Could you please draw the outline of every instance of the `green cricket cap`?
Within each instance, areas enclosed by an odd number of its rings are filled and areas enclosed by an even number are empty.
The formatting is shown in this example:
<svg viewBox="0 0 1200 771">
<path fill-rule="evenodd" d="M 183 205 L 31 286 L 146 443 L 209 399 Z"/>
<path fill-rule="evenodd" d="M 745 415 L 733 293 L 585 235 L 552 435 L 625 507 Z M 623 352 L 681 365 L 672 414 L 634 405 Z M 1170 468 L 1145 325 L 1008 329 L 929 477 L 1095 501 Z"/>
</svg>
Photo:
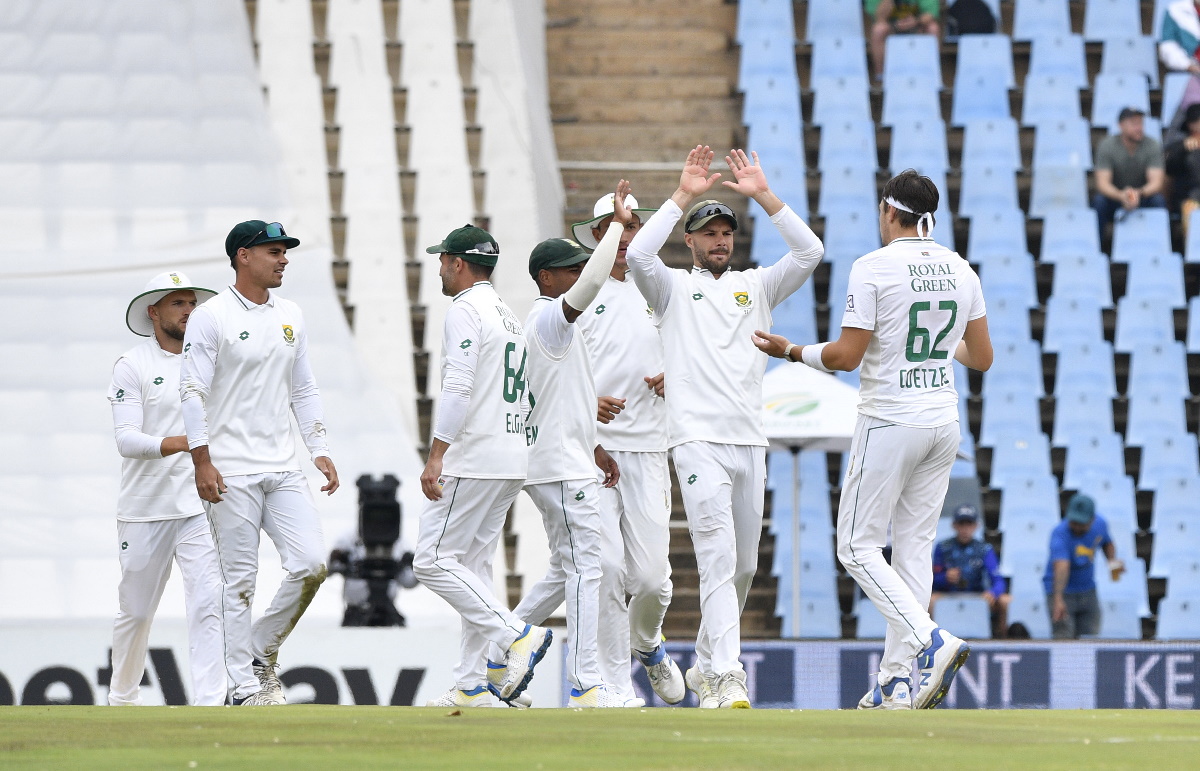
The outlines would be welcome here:
<svg viewBox="0 0 1200 771">
<path fill-rule="evenodd" d="M 287 249 L 297 248 L 300 244 L 299 239 L 287 235 L 282 225 L 277 222 L 269 223 L 259 220 L 252 220 L 238 223 L 229 233 L 225 243 L 226 255 L 232 258 L 240 248 L 247 248 L 271 242 L 282 242 Z"/>
<path fill-rule="evenodd" d="M 529 273 L 536 280 L 539 271 L 543 269 L 573 266 L 587 261 L 591 255 L 577 242 L 567 238 L 553 238 L 540 242 L 532 251 L 529 258 Z"/>
<path fill-rule="evenodd" d="M 725 217 L 729 219 L 734 231 L 738 230 L 738 222 L 735 212 L 727 205 L 719 201 L 710 199 L 698 202 L 690 208 L 686 215 L 684 229 L 686 233 L 690 233 L 702 227 L 716 217 Z"/>
<path fill-rule="evenodd" d="M 1066 519 L 1070 522 L 1087 525 L 1093 521 L 1095 514 L 1095 506 L 1094 501 L 1091 497 L 1084 494 L 1076 493 L 1070 500 L 1067 507 L 1067 512 Z"/>
<path fill-rule="evenodd" d="M 468 224 L 451 232 L 438 244 L 426 248 L 428 254 L 449 254 L 460 257 L 469 262 L 488 267 L 495 267 L 500 251 L 497 243 L 488 232 L 473 225 Z"/>
</svg>

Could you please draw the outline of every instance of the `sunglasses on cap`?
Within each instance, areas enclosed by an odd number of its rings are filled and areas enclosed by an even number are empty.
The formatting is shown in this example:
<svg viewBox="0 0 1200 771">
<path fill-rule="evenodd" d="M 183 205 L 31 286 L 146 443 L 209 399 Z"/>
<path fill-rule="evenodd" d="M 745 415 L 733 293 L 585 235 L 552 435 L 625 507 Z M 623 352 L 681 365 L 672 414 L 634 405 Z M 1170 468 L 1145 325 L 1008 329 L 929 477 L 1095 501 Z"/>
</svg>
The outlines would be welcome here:
<svg viewBox="0 0 1200 771">
<path fill-rule="evenodd" d="M 287 235 L 281 223 L 277 222 L 266 224 L 265 228 L 260 230 L 250 237 L 240 248 L 248 248 L 253 245 L 257 238 L 265 233 L 270 238 L 275 238 L 286 237 Z"/>
<path fill-rule="evenodd" d="M 716 216 L 725 216 L 736 222 L 736 216 L 731 208 L 721 203 L 714 203 L 694 213 L 689 219 L 687 224 L 706 218 Z"/>
<path fill-rule="evenodd" d="M 471 248 L 460 253 L 464 254 L 497 255 L 499 254 L 497 246 L 490 242 L 477 243 Z"/>
</svg>

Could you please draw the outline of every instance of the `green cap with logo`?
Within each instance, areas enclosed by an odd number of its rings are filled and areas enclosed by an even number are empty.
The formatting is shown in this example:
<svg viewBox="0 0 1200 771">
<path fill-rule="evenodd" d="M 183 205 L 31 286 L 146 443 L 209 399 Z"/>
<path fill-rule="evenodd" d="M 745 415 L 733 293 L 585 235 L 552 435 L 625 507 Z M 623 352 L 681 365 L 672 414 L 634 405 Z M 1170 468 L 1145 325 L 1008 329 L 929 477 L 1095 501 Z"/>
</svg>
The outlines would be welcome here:
<svg viewBox="0 0 1200 771">
<path fill-rule="evenodd" d="M 543 269 L 573 266 L 587 261 L 591 255 L 577 242 L 566 238 L 553 238 L 540 242 L 532 251 L 529 258 L 529 273 L 536 280 L 539 271 Z"/>
<path fill-rule="evenodd" d="M 451 232 L 438 244 L 426 248 L 428 254 L 449 254 L 460 257 L 469 262 L 487 267 L 495 267 L 500 251 L 498 245 L 492 236 L 486 231 L 473 225 L 468 224 Z"/>
<path fill-rule="evenodd" d="M 226 255 L 232 258 L 240 248 L 248 248 L 259 245 L 274 242 L 281 242 L 288 249 L 297 248 L 300 244 L 299 239 L 287 235 L 282 225 L 278 222 L 270 223 L 259 220 L 252 220 L 239 223 L 233 228 L 228 235 L 225 243 Z"/>
<path fill-rule="evenodd" d="M 731 223 L 733 230 L 737 231 L 738 223 L 735 212 L 727 205 L 717 200 L 710 199 L 698 202 L 690 208 L 685 217 L 684 229 L 686 233 L 694 232 L 716 217 L 726 217 Z"/>
</svg>

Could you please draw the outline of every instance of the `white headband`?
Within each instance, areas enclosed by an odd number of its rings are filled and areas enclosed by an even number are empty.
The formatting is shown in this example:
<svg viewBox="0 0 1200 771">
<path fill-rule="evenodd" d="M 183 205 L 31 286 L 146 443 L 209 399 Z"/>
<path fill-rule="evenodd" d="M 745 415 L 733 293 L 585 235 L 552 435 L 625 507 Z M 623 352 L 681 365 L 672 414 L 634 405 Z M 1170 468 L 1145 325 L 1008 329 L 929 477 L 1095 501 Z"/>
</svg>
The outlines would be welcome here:
<svg viewBox="0 0 1200 771">
<path fill-rule="evenodd" d="M 931 237 L 934 221 L 933 215 L 928 212 L 919 215 L 917 226 L 916 225 L 918 237 L 924 238 Z M 897 201 L 892 197 L 887 197 L 883 201 L 895 209 L 909 213 L 916 214 L 913 210 Z M 922 225 L 926 230 L 922 234 Z"/>
</svg>

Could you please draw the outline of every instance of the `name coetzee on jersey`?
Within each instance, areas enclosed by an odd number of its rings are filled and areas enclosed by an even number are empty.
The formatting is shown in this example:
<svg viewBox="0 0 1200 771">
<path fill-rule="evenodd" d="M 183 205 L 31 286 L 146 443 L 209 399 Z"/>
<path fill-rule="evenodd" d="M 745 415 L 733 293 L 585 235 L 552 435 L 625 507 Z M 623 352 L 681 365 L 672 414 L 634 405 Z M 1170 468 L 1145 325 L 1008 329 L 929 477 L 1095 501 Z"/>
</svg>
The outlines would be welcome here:
<svg viewBox="0 0 1200 771">
<path fill-rule="evenodd" d="M 948 263 L 920 263 L 907 265 L 911 279 L 910 288 L 916 292 L 945 291 L 952 291 L 956 289 L 956 280 L 952 266 Z M 935 278 L 938 276 L 949 276 L 946 278 Z"/>
</svg>

